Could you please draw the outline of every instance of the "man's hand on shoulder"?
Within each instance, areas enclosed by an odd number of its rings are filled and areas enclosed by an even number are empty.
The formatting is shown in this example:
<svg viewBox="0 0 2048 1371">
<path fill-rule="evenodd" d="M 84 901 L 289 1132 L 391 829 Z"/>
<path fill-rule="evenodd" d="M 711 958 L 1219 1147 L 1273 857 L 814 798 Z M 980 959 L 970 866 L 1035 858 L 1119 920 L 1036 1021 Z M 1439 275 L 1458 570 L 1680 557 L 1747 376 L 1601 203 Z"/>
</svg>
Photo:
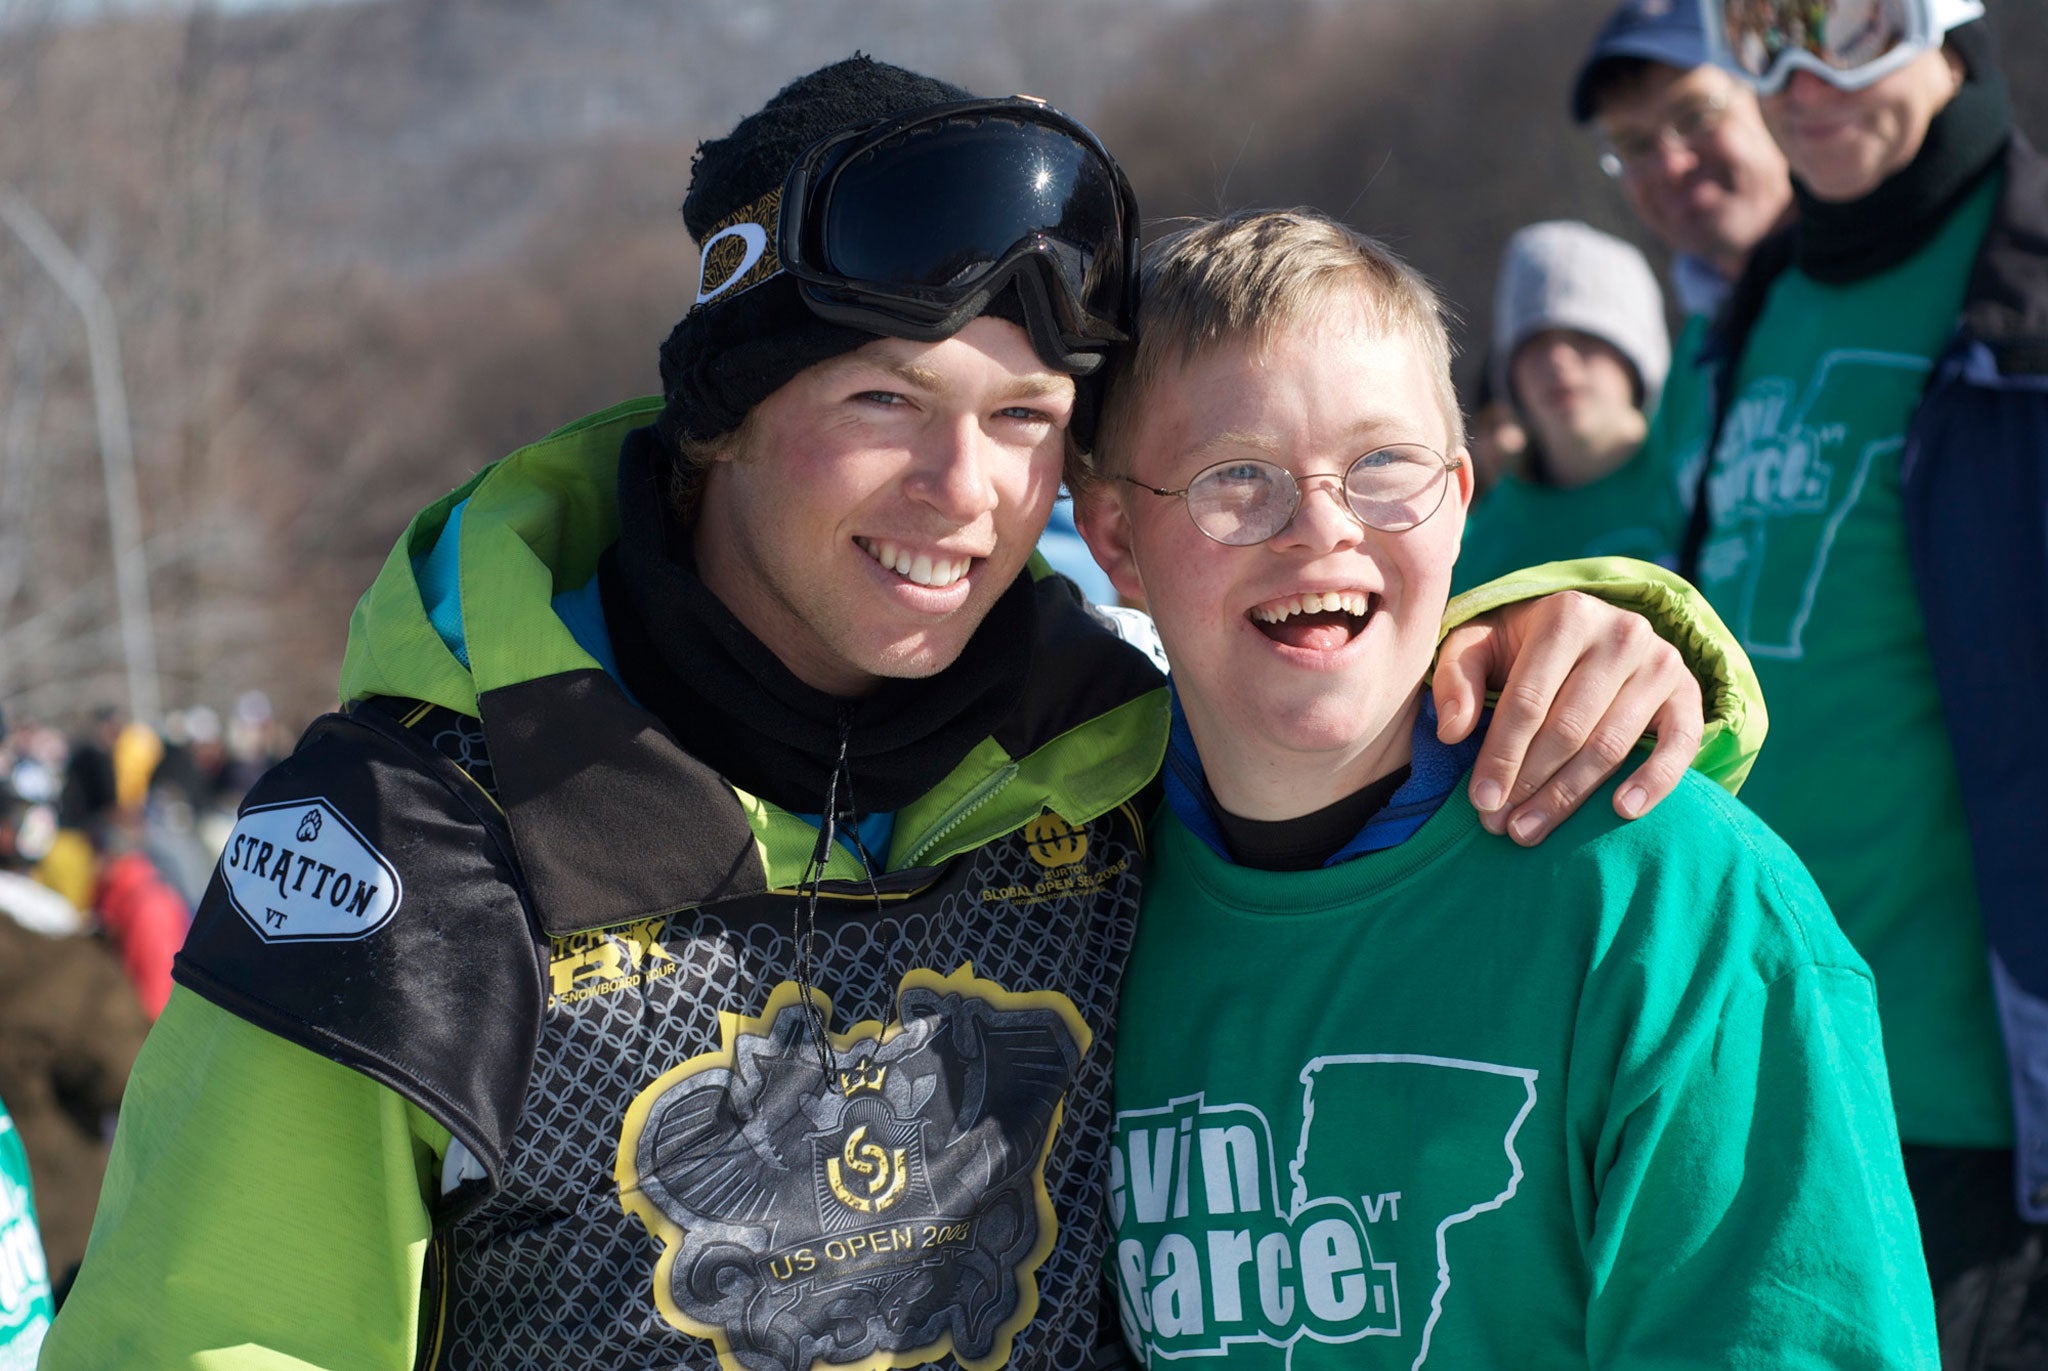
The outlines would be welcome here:
<svg viewBox="0 0 2048 1371">
<path fill-rule="evenodd" d="M 1700 748 L 1704 722 L 1702 693 L 1677 649 L 1662 640 L 1644 617 L 1574 590 L 1496 609 L 1450 632 L 1442 644 L 1432 684 L 1442 740 L 1452 744 L 1468 736 L 1478 722 L 1487 691 L 1499 692 L 1494 716 L 1470 782 L 1470 796 L 1486 828 L 1528 846 L 1539 842 L 1619 768 L 1646 731 L 1656 735 L 1652 752 L 1615 792 L 1614 808 L 1626 820 L 1640 817 L 1673 791 Z"/>
</svg>

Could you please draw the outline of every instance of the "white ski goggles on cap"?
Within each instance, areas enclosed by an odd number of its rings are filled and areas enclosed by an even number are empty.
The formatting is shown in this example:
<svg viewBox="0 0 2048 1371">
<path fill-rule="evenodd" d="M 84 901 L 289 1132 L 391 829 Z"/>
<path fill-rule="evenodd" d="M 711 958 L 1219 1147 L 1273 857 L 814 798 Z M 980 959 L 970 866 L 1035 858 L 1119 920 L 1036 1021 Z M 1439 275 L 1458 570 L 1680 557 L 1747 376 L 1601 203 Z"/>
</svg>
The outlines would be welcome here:
<svg viewBox="0 0 2048 1371">
<path fill-rule="evenodd" d="M 1795 69 L 1806 69 L 1841 90 L 1861 89 L 1906 66 L 1923 53 L 1940 47 L 1946 31 L 1984 15 L 1982 0 L 1700 0 L 1711 59 L 1745 79 L 1760 95 L 1780 90 Z"/>
</svg>

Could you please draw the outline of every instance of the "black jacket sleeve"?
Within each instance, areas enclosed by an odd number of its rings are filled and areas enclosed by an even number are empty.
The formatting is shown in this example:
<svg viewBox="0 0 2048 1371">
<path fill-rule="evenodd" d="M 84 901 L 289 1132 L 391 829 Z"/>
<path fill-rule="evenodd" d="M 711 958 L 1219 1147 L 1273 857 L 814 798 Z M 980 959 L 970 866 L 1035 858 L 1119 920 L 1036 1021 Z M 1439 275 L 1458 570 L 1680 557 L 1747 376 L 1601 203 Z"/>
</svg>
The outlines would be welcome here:
<svg viewBox="0 0 2048 1371">
<path fill-rule="evenodd" d="M 293 753 L 252 788 L 173 970 L 177 980 L 233 1014 L 393 1088 L 442 1124 L 484 1165 L 494 1185 L 528 1085 L 544 999 L 544 962 L 502 819 L 491 797 L 458 767 L 382 709 L 363 707 L 316 720 Z"/>
</svg>

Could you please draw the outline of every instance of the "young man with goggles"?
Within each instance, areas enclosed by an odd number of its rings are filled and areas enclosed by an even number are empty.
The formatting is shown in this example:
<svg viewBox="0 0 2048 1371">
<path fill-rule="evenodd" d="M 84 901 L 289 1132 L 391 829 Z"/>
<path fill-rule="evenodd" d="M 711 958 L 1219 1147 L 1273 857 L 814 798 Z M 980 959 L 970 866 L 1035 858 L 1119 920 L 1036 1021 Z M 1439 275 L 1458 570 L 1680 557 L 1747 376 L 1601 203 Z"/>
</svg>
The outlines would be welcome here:
<svg viewBox="0 0 2048 1371">
<path fill-rule="evenodd" d="M 1033 101 L 980 101 L 932 79 L 858 58 L 803 77 L 697 157 L 683 218 L 703 249 L 697 301 L 661 349 L 665 396 L 601 412 L 499 462 L 420 514 L 357 609 L 336 713 L 251 793 L 178 967 L 180 980 L 131 1084 L 91 1253 L 45 1352 L 44 1367 L 739 1367 L 1086 1366 L 1115 1344 L 1099 1293 L 1113 1011 L 1144 869 L 1144 819 L 1169 728 L 1163 680 L 1032 556 L 1069 454 L 1090 443 L 1104 359 L 1131 331 L 1137 217 L 1120 172 L 1087 132 Z M 1537 837 L 1655 719 L 1659 750 L 1628 780 L 1636 813 L 1675 787 L 1701 728 L 1698 685 L 1637 619 L 1579 597 L 1553 597 L 1454 643 L 1437 671 L 1448 733 L 1471 732 L 1491 657 L 1516 658 L 1506 706 L 1489 733 L 1492 824 Z M 1717 685 L 1709 756 L 1736 767 L 1756 742 L 1736 664 L 1699 633 L 1694 670 Z M 1530 739 L 1553 704 L 1560 717 L 1605 718 L 1582 758 L 1567 727 Z"/>
<path fill-rule="evenodd" d="M 2015 128 L 1980 7 L 1951 0 L 1785 4 L 1709 0 L 1706 26 L 1720 52 L 1760 89 L 1763 116 L 1790 163 L 1798 205 L 1796 227 L 1759 247 L 1703 349 L 1706 367 L 1676 368 L 1641 458 L 1695 473 L 1679 561 L 1746 644 L 1770 700 L 1774 736 L 1743 797 L 1800 854 L 1877 979 L 1892 1089 L 1937 1299 L 1946 1366 L 2038 1365 L 2048 1358 L 2048 946 L 2043 941 L 2048 740 L 2012 718 L 2012 690 L 2037 690 L 2048 660 L 2048 248 L 2048 166 Z"/>
</svg>

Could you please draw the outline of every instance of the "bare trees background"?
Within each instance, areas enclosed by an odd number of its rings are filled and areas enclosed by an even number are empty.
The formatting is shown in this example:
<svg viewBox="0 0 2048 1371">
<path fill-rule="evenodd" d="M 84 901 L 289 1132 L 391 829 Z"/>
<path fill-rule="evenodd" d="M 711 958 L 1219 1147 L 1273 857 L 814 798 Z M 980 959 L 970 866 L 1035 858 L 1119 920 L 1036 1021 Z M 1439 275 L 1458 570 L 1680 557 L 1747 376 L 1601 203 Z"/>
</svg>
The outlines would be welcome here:
<svg viewBox="0 0 2048 1371">
<path fill-rule="evenodd" d="M 1481 319 L 1498 245 L 1522 222 L 1564 213 L 1632 234 L 1624 208 L 1563 112 L 1570 73 L 1609 0 L 928 0 L 758 0 L 381 0 L 225 17 L 209 9 L 76 23 L 51 0 L 0 0 L 0 182 L 32 204 L 100 277 L 116 308 L 129 390 L 164 704 L 220 703 L 255 685 L 298 720 L 328 704 L 350 607 L 413 510 L 494 457 L 590 409 L 655 388 L 654 349 L 687 301 L 693 253 L 676 214 L 693 150 L 798 72 L 858 48 L 986 90 L 1033 90 L 1094 123 L 1125 162 L 1152 219 L 1256 203 L 1317 203 L 1390 240 Z M 13 236 L 0 231 L 0 707 L 59 720 L 126 697 L 85 339 L 77 314 Z M 2041 129 L 2048 16 L 2033 0 L 1992 0 L 2023 127 Z"/>
</svg>

